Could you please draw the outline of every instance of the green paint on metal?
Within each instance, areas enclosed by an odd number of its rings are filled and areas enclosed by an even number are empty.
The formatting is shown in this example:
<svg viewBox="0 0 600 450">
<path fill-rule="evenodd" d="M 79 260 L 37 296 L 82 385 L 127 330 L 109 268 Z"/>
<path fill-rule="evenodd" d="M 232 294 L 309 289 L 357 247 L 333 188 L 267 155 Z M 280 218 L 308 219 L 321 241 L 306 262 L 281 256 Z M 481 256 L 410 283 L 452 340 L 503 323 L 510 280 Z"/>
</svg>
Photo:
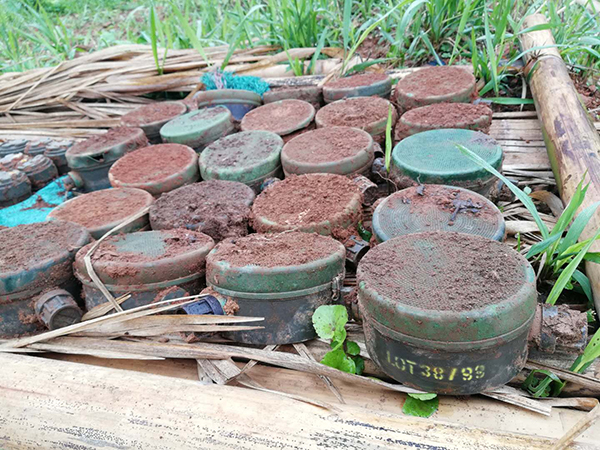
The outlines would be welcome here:
<svg viewBox="0 0 600 450">
<path fill-rule="evenodd" d="M 213 108 L 207 108 L 196 110 L 180 116 L 170 121 L 163 126 L 160 131 L 161 137 L 166 142 L 177 143 L 187 145 L 197 150 L 202 150 L 206 146 L 220 138 L 234 132 L 234 127 L 233 118 L 230 111 L 225 106 L 217 106 Z"/>
<path fill-rule="evenodd" d="M 460 129 L 443 129 L 427 131 L 410 136 L 397 144 L 392 153 L 392 174 L 401 177 L 408 177 L 420 183 L 425 183 L 455 185 L 469 183 L 475 186 L 479 183 L 484 184 L 493 179 L 493 175 L 471 161 L 460 152 L 455 144 L 461 144 L 468 148 L 497 169 L 501 168 L 503 156 L 503 150 L 494 139 L 480 132 Z"/>
<path fill-rule="evenodd" d="M 248 185 L 259 183 L 264 179 L 280 168 L 280 154 L 283 147 L 283 140 L 279 135 L 266 131 L 245 131 L 221 138 L 207 147 L 201 154 L 199 160 L 200 172 L 203 180 L 217 179 L 241 182 Z"/>
</svg>

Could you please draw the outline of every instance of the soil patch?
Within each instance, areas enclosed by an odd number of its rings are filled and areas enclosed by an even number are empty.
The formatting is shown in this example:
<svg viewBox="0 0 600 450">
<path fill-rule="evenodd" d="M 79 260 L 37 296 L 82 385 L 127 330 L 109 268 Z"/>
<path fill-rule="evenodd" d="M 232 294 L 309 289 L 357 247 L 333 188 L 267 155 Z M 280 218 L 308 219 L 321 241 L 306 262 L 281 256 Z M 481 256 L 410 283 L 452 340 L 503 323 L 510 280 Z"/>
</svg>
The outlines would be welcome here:
<svg viewBox="0 0 600 450">
<path fill-rule="evenodd" d="M 162 121 L 167 121 L 186 112 L 186 107 L 183 103 L 175 102 L 162 102 L 145 105 L 131 112 L 124 115 L 121 120 L 124 125 L 130 127 L 136 127 Z"/>
<path fill-rule="evenodd" d="M 285 145 L 283 152 L 290 159 L 304 162 L 315 163 L 321 163 L 339 160 L 352 157 L 363 151 L 372 141 L 369 136 L 359 130 L 346 127 L 326 127 L 305 133 L 292 140 Z"/>
<path fill-rule="evenodd" d="M 89 193 L 75 198 L 55 209 L 51 213 L 51 218 L 75 222 L 89 229 L 101 227 L 114 222 L 120 222 L 128 218 L 137 213 L 151 203 L 153 199 L 151 195 L 145 191 L 139 189 L 125 188 L 119 188 L 115 189 L 107 189 Z"/>
<path fill-rule="evenodd" d="M 30 206 L 26 208 L 21 209 L 21 211 L 33 210 L 34 209 L 54 208 L 55 207 L 59 205 L 47 203 L 40 195 L 38 195 L 34 203 Z"/>
<path fill-rule="evenodd" d="M 73 253 L 89 240 L 89 235 L 79 225 L 69 222 L 48 221 L 40 223 L 28 224 L 0 230 L 0 272 L 12 272 L 20 270 L 26 270 L 48 260 L 57 260 L 69 252 Z"/>
<path fill-rule="evenodd" d="M 191 164 L 194 160 L 194 155 L 189 147 L 177 144 L 160 144 L 142 148 L 129 153 L 120 158 L 110 169 L 110 173 L 113 178 L 123 183 L 140 183 L 159 182 L 170 176 L 180 173 L 183 169 Z"/>
<path fill-rule="evenodd" d="M 411 187 L 406 189 L 393 195 L 386 204 L 392 209 L 395 201 L 399 201 L 405 204 L 410 204 L 410 213 L 415 214 L 423 213 L 428 209 L 436 208 L 440 210 L 451 214 L 449 225 L 452 225 L 455 219 L 458 214 L 466 214 L 491 223 L 496 223 L 498 218 L 498 212 L 494 210 L 487 204 L 483 202 L 479 196 L 468 192 L 436 185 L 419 185 L 421 186 Z"/>
<path fill-rule="evenodd" d="M 405 122 L 411 124 L 440 128 L 464 128 L 473 125 L 484 117 L 488 119 L 487 127 L 490 127 L 493 113 L 491 109 L 484 105 L 476 105 L 465 103 L 438 103 L 410 110 L 401 117 L 400 122 Z M 480 129 L 480 131 L 487 131 L 487 129 Z"/>
<path fill-rule="evenodd" d="M 320 109 L 317 115 L 318 123 L 324 127 L 331 126 L 344 126 L 360 128 L 364 128 L 374 123 L 387 119 L 390 104 L 387 100 L 377 97 L 354 97 L 331 103 Z"/>
<path fill-rule="evenodd" d="M 302 128 L 306 127 L 313 119 L 315 112 L 314 107 L 309 103 L 301 100 L 289 99 L 273 103 L 269 103 L 259 107 L 247 113 L 241 121 L 241 128 L 243 131 L 256 130 L 261 130 L 270 131 L 280 135 L 285 135 Z"/>
<path fill-rule="evenodd" d="M 153 229 L 164 229 L 183 228 L 197 231 L 207 234 L 217 242 L 229 237 L 245 236 L 248 232 L 248 223 L 250 212 L 250 206 L 255 198 L 255 194 L 250 187 L 238 182 L 218 180 L 210 180 L 182 187 L 162 195 L 150 208 L 150 222 Z"/>
<path fill-rule="evenodd" d="M 180 229 L 162 231 L 164 237 L 165 249 L 164 253 L 153 256 L 143 253 L 126 252 L 120 251 L 118 246 L 114 243 L 120 240 L 120 236 L 111 236 L 101 243 L 94 252 L 91 259 L 95 262 L 108 263 L 106 262 L 132 263 L 156 261 L 167 259 L 199 249 L 205 248 L 214 242 L 208 235 L 190 230 Z M 79 253 L 84 256 L 85 252 Z"/>
<path fill-rule="evenodd" d="M 226 261 L 231 267 L 242 267 L 250 265 L 268 268 L 283 266 L 291 266 L 305 264 L 327 257 L 339 250 L 341 244 L 333 239 L 313 233 L 293 232 L 272 234 L 254 234 L 238 239 L 228 239 L 220 243 L 218 247 L 207 258 L 208 262 Z"/>
<path fill-rule="evenodd" d="M 557 344 L 566 346 L 582 340 L 582 330 L 587 324 L 587 319 L 585 315 L 571 309 L 566 305 L 558 305 L 559 312 L 554 317 L 547 317 L 545 321 L 544 319 L 542 333 L 556 336 Z"/>
<path fill-rule="evenodd" d="M 203 152 L 201 158 L 203 162 L 209 167 L 249 167 L 262 162 L 275 152 L 281 150 L 283 143 L 280 137 L 257 131 L 249 131 L 247 132 L 242 132 L 227 136 L 209 145 Z"/>
<path fill-rule="evenodd" d="M 337 80 L 329 82 L 325 85 L 328 88 L 350 88 L 364 86 L 368 86 L 375 83 L 387 80 L 388 76 L 382 73 L 366 73 L 337 79 Z"/>
<path fill-rule="evenodd" d="M 291 176 L 280 182 L 273 184 L 260 194 L 253 205 L 253 226 L 258 231 L 264 231 L 261 223 L 256 219 L 260 217 L 274 223 L 294 227 L 300 227 L 307 226 L 342 216 L 352 214 L 347 210 L 357 196 L 362 197 L 358 188 L 351 180 L 344 176 L 329 174 L 307 174 L 309 175 Z M 332 234 L 336 237 L 346 233 L 341 230 L 332 229 Z M 358 223 L 360 214 L 355 218 Z M 332 223 L 332 227 L 336 226 Z"/>
<path fill-rule="evenodd" d="M 93 137 L 75 144 L 67 152 L 70 156 L 77 155 L 83 155 L 106 152 L 115 147 L 120 146 L 126 146 L 126 150 L 131 150 L 148 145 L 148 141 L 143 131 L 139 128 L 121 127 L 116 127 L 108 130 L 105 134 Z"/>
<path fill-rule="evenodd" d="M 505 244 L 477 236 L 451 232 L 428 232 L 409 235 L 380 244 L 369 252 L 361 261 L 358 272 L 358 280 L 367 282 L 370 288 L 391 299 L 412 307 L 428 310 L 455 311 L 468 311 L 499 303 L 516 294 L 526 282 L 525 268 L 528 264 L 525 259 Z"/>
<path fill-rule="evenodd" d="M 398 82 L 396 86 L 396 92 L 411 96 L 413 100 L 418 101 L 434 96 L 447 95 L 463 91 L 474 85 L 475 81 L 474 76 L 465 69 L 454 66 L 440 66 L 421 69 L 410 74 Z"/>
</svg>

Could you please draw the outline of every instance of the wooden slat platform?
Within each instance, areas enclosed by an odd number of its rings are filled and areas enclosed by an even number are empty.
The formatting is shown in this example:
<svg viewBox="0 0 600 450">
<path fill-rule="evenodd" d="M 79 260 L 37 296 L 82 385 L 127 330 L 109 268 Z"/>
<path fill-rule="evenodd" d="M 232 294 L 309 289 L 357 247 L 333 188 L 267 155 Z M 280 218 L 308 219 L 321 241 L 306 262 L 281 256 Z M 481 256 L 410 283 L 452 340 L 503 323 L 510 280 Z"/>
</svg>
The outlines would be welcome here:
<svg viewBox="0 0 600 450">
<path fill-rule="evenodd" d="M 148 362 L 110 361 L 109 366 L 128 368 L 123 370 L 29 356 L 1 354 L 0 363 L 4 368 L 0 383 L 0 446 L 7 449 L 26 448 L 133 448 L 272 449 L 276 448 L 311 449 L 321 448 L 348 449 L 546 449 L 586 413 L 570 410 L 555 410 L 550 418 L 475 397 L 458 399 L 449 397 L 442 398 L 439 410 L 432 418 L 422 419 L 401 415 L 403 394 L 374 389 L 366 390 L 336 382 L 346 401 L 345 405 L 336 404 L 333 395 L 312 375 L 257 365 L 248 374 L 268 388 L 295 392 L 321 399 L 335 406 L 336 410 L 329 410 L 273 394 L 228 386 L 205 386 L 194 380 L 197 375 L 194 362 L 180 361 L 176 363 L 169 361 Z M 598 449 L 599 430 L 590 429 L 577 439 L 574 449 Z M 87 363 L 101 360 L 87 359 Z"/>
</svg>

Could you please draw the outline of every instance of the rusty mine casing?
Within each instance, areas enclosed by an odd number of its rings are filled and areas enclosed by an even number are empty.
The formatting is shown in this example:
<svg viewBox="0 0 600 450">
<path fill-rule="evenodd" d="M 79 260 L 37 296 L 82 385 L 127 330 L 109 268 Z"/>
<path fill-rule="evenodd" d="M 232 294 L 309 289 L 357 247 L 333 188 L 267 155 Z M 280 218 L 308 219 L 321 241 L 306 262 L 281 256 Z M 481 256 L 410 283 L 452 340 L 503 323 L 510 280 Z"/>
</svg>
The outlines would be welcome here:
<svg viewBox="0 0 600 450">
<path fill-rule="evenodd" d="M 505 244 L 478 236 L 449 232 L 425 232 L 395 238 L 380 244 L 363 258 L 358 267 L 358 299 L 369 354 L 385 373 L 401 383 L 430 392 L 455 395 L 469 395 L 491 390 L 505 384 L 521 370 L 527 358 L 528 335 L 532 326 L 537 302 L 534 271 L 526 259 Z"/>
<path fill-rule="evenodd" d="M 311 233 L 293 232 L 263 235 L 255 234 L 240 238 L 229 239 L 218 244 L 208 255 L 206 273 L 207 285 L 218 295 L 233 300 L 239 307 L 237 316 L 264 317 L 265 321 L 254 324 L 265 329 L 227 333 L 234 341 L 250 344 L 286 344 L 306 341 L 317 337 L 312 324 L 312 315 L 319 306 L 332 303 L 339 296 L 339 288 L 344 276 L 345 249 L 343 245 L 332 238 Z M 256 259 L 258 253 L 269 256 L 268 258 Z"/>
</svg>

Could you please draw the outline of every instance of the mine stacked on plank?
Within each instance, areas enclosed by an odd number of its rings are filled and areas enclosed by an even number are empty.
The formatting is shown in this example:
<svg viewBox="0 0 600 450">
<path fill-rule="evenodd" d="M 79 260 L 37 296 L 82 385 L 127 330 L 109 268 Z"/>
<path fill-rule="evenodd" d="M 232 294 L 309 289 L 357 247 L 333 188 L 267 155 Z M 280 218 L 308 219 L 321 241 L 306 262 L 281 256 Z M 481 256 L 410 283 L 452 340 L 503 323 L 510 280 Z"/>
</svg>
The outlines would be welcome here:
<svg viewBox="0 0 600 450">
<path fill-rule="evenodd" d="M 321 86 L 275 86 L 263 95 L 238 89 L 220 89 L 197 92 L 191 99 L 150 103 L 124 116 L 119 127 L 77 143 L 8 141 L 0 146 L 5 171 L 0 174 L 0 201 L 3 205 L 18 202 L 43 185 L 69 167 L 69 177 L 78 195 L 50 210 L 46 222 L 0 230 L 0 244 L 13 252 L 0 265 L 0 313 L 11 318 L 0 322 L 0 336 L 16 336 L 70 323 L 107 306 L 107 291 L 125 309 L 203 292 L 204 313 L 265 317 L 263 328 L 227 333 L 223 337 L 246 344 L 276 345 L 307 341 L 316 337 L 312 316 L 320 305 L 342 304 L 364 328 L 370 356 L 390 378 L 430 392 L 472 394 L 504 384 L 523 367 L 537 304 L 534 273 L 527 261 L 504 243 L 506 231 L 502 213 L 488 197 L 496 178 L 463 155 L 456 146 L 462 144 L 498 171 L 502 170 L 503 150 L 488 134 L 492 111 L 478 100 L 474 76 L 462 67 L 430 67 L 416 70 L 396 83 L 385 73 L 371 72 L 328 80 Z M 344 277 L 359 281 L 353 290 L 343 289 Z M 73 227 L 67 242 L 61 227 Z M 43 246 L 40 257 L 32 248 Z"/>
</svg>

